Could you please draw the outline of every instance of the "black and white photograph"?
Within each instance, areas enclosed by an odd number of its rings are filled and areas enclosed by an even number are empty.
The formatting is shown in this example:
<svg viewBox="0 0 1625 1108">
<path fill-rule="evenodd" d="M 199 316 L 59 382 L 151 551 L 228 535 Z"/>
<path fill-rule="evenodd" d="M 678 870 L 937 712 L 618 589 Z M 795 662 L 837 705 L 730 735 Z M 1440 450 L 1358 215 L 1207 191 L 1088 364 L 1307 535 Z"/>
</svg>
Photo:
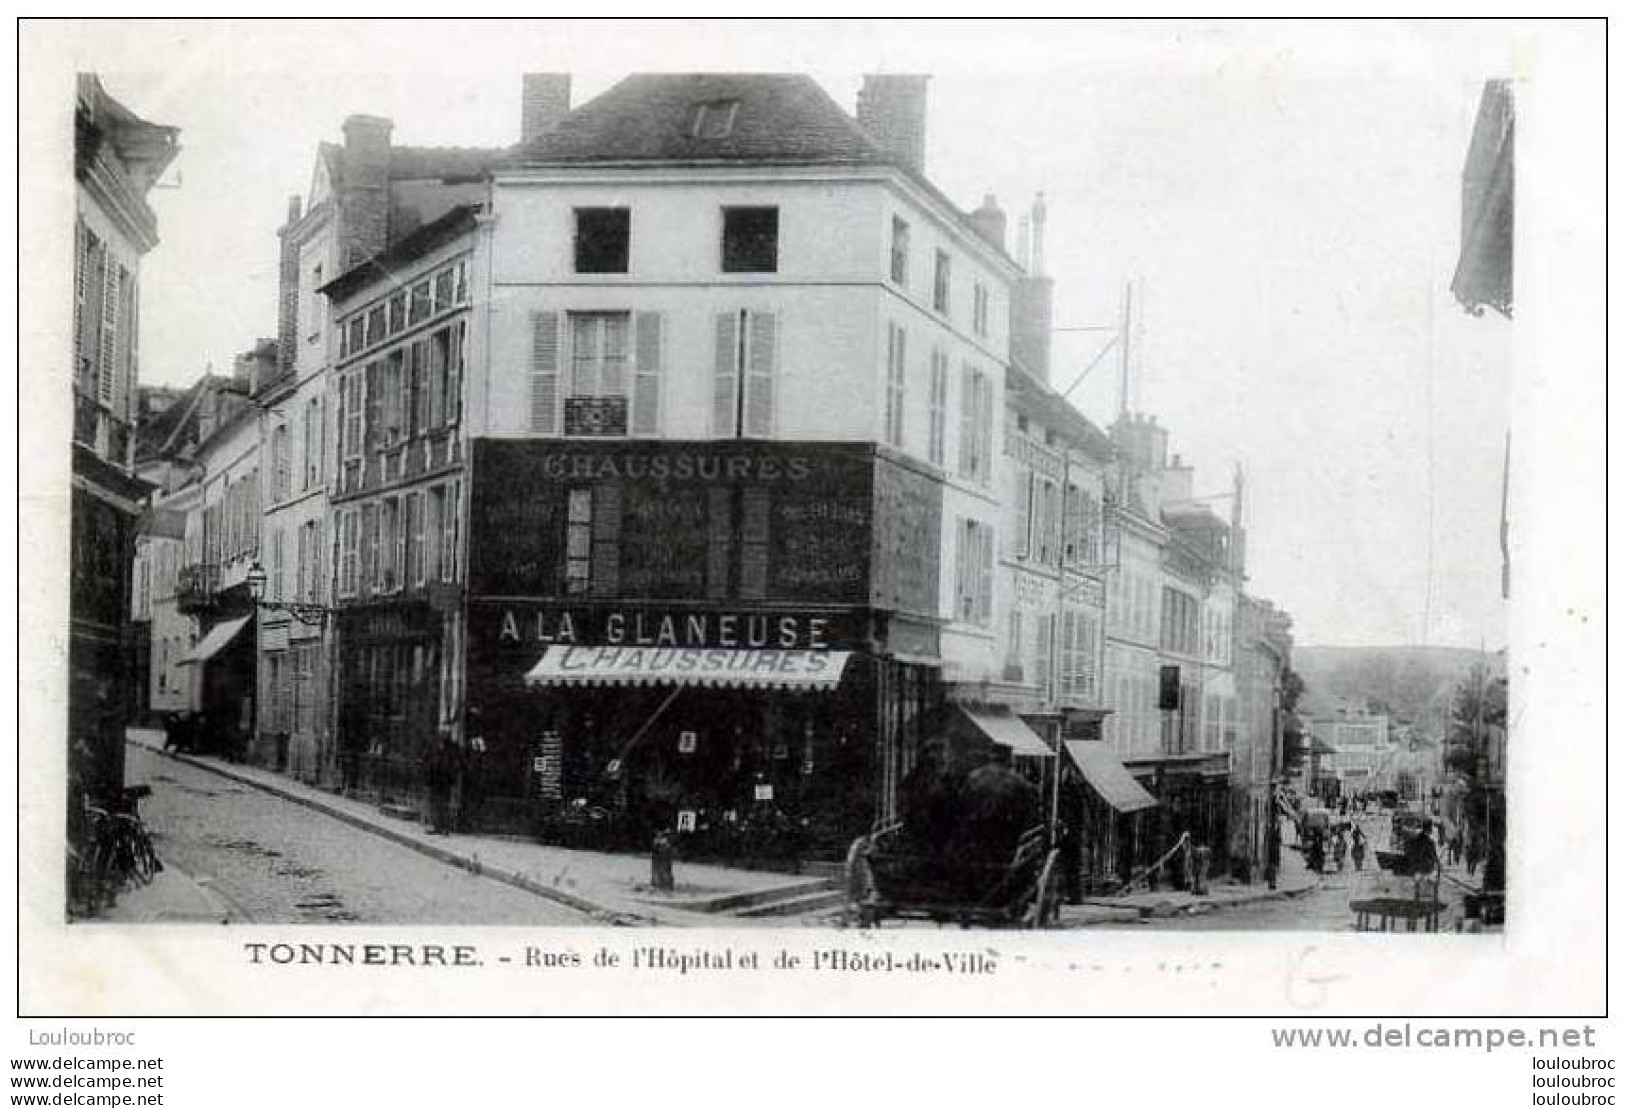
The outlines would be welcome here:
<svg viewBox="0 0 1625 1108">
<path fill-rule="evenodd" d="M 41 361 L 23 361 L 19 418 L 62 473 L 60 545 L 24 552 L 23 618 L 55 634 L 59 730 L 30 734 L 18 757 L 53 774 L 21 798 L 24 821 L 58 837 L 27 863 L 61 946 L 131 934 L 271 937 L 251 962 L 341 959 L 375 929 L 627 929 L 679 949 L 686 931 L 749 941 L 792 931 L 818 942 L 1039 941 L 1076 951 L 1126 934 L 1168 942 L 1359 937 L 1362 953 L 1503 950 L 1548 886 L 1524 861 L 1557 814 L 1534 814 L 1518 768 L 1559 735 L 1523 725 L 1535 650 L 1516 605 L 1600 605 L 1601 579 L 1537 563 L 1553 517 L 1533 503 L 1571 445 L 1533 429 L 1523 367 L 1542 360 L 1525 312 L 1524 187 L 1554 188 L 1520 131 L 1522 112 L 1559 114 L 1529 75 L 1535 30 L 1490 22 L 384 21 L 34 22 L 56 68 L 22 138 L 48 144 L 57 215 Z M 1599 698 L 1588 731 L 1565 734 L 1566 757 L 1603 767 Z M 56 616 L 30 597 L 29 572 L 66 577 Z M 1547 386 L 1594 372 L 1589 362 L 1542 366 Z M 1602 819 L 1600 772 L 1574 816 Z M 1601 29 L 1548 27 L 1590 44 Z"/>
</svg>

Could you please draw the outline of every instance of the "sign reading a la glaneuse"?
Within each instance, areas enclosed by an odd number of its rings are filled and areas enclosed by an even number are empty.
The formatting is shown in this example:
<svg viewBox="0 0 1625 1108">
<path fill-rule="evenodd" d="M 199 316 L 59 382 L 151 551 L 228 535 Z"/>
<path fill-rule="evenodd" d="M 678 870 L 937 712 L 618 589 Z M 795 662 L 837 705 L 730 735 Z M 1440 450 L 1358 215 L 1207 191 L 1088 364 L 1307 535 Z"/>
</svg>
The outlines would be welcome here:
<svg viewBox="0 0 1625 1108">
<path fill-rule="evenodd" d="M 469 639 L 478 652 L 513 653 L 529 657 L 542 647 L 716 648 L 724 650 L 784 650 L 815 651 L 869 648 L 873 639 L 870 612 L 859 608 L 788 609 L 617 602 L 579 602 L 536 600 L 495 600 L 476 598 L 469 605 Z"/>
<path fill-rule="evenodd" d="M 479 440 L 473 444 L 469 550 L 470 597 L 704 602 L 709 604 L 854 606 L 929 613 L 935 608 L 941 526 L 941 483 L 876 452 L 869 444 L 726 441 Z"/>
</svg>

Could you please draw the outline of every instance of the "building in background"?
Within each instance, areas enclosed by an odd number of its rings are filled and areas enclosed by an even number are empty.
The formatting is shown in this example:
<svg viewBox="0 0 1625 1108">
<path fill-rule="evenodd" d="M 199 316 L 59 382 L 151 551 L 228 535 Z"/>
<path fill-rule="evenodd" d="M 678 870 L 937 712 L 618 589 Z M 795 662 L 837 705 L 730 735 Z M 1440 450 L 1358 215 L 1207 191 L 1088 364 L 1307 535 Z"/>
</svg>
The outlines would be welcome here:
<svg viewBox="0 0 1625 1108">
<path fill-rule="evenodd" d="M 1332 796 L 1348 796 L 1363 792 L 1385 791 L 1394 788 L 1394 760 L 1401 748 L 1391 739 L 1389 717 L 1384 713 L 1376 713 L 1342 698 L 1317 698 L 1307 706 L 1306 725 L 1310 733 L 1330 748 L 1332 752 L 1321 765 L 1322 770 L 1333 783 L 1330 787 Z"/>
<path fill-rule="evenodd" d="M 1510 318 L 1514 299 L 1515 163 L 1515 118 L 1512 82 L 1505 79 L 1486 81 L 1462 174 L 1461 237 L 1459 257 L 1451 287 L 1459 302 L 1470 314 L 1479 315 L 1487 306 Z"/>
<path fill-rule="evenodd" d="M 130 577 L 136 527 L 148 485 L 135 476 L 134 459 L 139 371 L 138 313 L 141 258 L 158 244 L 158 226 L 145 197 L 178 152 L 177 129 L 144 120 L 113 98 L 94 74 L 81 74 L 77 80 L 75 113 L 75 207 L 73 281 L 70 611 L 68 654 L 68 810 L 70 847 L 83 850 L 89 830 L 82 811 L 87 798 L 108 803 L 123 783 L 123 728 L 130 717 L 140 676 L 133 668 Z"/>
<path fill-rule="evenodd" d="M 1236 693 L 1237 734 L 1231 752 L 1230 852 L 1233 871 L 1246 880 L 1263 874 L 1266 865 L 1270 824 L 1277 818 L 1276 787 L 1283 783 L 1286 770 L 1284 746 L 1288 707 L 1286 702 L 1293 641 L 1291 617 L 1268 601 L 1243 594 L 1237 597 L 1234 648 L 1235 652 L 1233 677 Z"/>
</svg>

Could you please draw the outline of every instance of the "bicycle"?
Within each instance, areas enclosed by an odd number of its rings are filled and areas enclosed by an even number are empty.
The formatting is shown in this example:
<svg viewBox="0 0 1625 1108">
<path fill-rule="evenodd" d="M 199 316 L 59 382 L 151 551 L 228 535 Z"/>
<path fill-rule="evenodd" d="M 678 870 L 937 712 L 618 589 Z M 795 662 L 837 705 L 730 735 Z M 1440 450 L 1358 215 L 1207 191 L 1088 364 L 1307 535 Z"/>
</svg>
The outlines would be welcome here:
<svg viewBox="0 0 1625 1108">
<path fill-rule="evenodd" d="M 92 831 L 91 871 L 98 903 L 110 903 L 117 893 L 132 885 L 146 885 L 163 868 L 144 824 L 137 815 L 87 805 Z"/>
</svg>

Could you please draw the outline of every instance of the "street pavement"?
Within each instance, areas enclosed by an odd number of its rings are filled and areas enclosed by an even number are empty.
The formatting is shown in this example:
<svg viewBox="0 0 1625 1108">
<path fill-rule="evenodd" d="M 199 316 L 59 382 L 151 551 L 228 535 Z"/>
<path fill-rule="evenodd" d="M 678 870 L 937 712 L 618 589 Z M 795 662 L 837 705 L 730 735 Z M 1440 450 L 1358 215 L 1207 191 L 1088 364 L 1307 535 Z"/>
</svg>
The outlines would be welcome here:
<svg viewBox="0 0 1625 1108">
<path fill-rule="evenodd" d="M 1412 897 L 1414 884 L 1407 878 L 1398 878 L 1381 870 L 1376 861 L 1376 851 L 1389 849 L 1392 812 L 1374 811 L 1359 820 L 1369 839 L 1364 867 L 1357 872 L 1350 857 L 1343 870 L 1325 873 L 1314 888 L 1299 896 L 1270 900 L 1200 915 L 1175 915 L 1145 921 L 1149 928 L 1163 930 L 1285 931 L 1354 931 L 1355 918 L 1349 901 L 1377 896 Z M 1439 932 L 1455 931 L 1463 916 L 1463 886 L 1479 883 L 1467 875 L 1463 865 L 1446 865 L 1440 887 L 1440 900 L 1446 905 L 1439 922 Z M 1283 851 L 1286 867 L 1306 873 L 1301 854 L 1290 847 Z"/>
<path fill-rule="evenodd" d="M 568 925 L 594 922 L 587 913 L 440 862 L 318 812 L 133 744 L 128 747 L 127 780 L 150 784 L 154 792 L 142 803 L 142 815 L 167 871 L 149 888 L 128 891 L 108 918 L 115 920 L 209 918 L 258 923 L 360 923 Z"/>
</svg>

